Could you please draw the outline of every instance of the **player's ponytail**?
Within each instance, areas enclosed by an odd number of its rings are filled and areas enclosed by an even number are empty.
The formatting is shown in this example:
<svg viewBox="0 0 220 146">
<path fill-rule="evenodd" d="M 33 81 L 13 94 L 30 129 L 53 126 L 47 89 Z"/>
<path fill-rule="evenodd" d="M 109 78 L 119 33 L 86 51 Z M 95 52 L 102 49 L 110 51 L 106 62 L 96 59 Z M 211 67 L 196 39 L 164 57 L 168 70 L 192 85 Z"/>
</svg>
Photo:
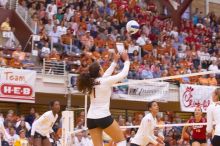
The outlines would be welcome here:
<svg viewBox="0 0 220 146">
<path fill-rule="evenodd" d="M 217 95 L 219 102 L 220 100 L 220 88 L 216 88 L 215 91 L 216 97 Z"/>
<path fill-rule="evenodd" d="M 100 69 L 100 65 L 96 62 L 92 63 L 89 67 L 89 68 L 88 72 L 84 73 L 82 73 L 78 76 L 77 83 L 77 87 L 79 91 L 84 93 L 88 92 L 90 94 L 92 91 L 94 85 L 96 85 L 95 80 L 98 77 L 100 77 L 100 72 L 99 74 Z"/>
</svg>

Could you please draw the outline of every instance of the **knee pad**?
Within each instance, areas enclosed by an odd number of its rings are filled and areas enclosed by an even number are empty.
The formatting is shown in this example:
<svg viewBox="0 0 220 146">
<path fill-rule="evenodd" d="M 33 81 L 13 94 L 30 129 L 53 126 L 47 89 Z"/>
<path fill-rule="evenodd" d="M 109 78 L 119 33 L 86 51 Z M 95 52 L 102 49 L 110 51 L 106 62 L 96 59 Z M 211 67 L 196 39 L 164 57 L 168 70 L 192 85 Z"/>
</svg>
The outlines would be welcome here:
<svg viewBox="0 0 220 146">
<path fill-rule="evenodd" d="M 124 141 L 119 142 L 118 141 L 117 146 L 126 146 L 127 144 L 125 139 Z"/>
</svg>

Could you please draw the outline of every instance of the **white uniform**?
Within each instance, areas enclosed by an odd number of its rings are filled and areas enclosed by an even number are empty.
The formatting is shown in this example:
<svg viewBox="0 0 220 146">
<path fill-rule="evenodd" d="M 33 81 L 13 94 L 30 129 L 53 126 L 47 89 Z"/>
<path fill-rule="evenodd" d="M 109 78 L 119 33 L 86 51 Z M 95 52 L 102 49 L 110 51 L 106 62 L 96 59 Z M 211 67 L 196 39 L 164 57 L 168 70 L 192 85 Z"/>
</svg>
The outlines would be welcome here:
<svg viewBox="0 0 220 146">
<path fill-rule="evenodd" d="M 157 122 L 157 119 L 153 117 L 154 116 L 150 113 L 146 115 L 142 120 L 139 128 L 135 136 L 132 140 L 131 143 L 142 146 L 146 146 L 147 144 L 151 143 L 155 145 L 159 144 L 158 143 L 156 140 L 157 137 L 154 134 L 154 130 L 156 126 Z"/>
<path fill-rule="evenodd" d="M 110 98 L 112 94 L 112 85 L 124 79 L 128 74 L 130 63 L 129 61 L 125 61 L 124 64 L 124 66 L 121 72 L 115 75 L 111 76 L 117 64 L 113 62 L 109 68 L 106 71 L 102 77 L 96 79 L 96 82 L 99 82 L 100 84 L 95 86 L 90 96 L 91 98 L 91 102 L 87 117 L 87 118 L 92 119 L 98 119 L 106 117 L 111 115 L 109 108 L 110 106 Z"/>
<path fill-rule="evenodd" d="M 214 103 L 210 105 L 207 110 L 207 127 L 206 129 L 208 133 L 211 133 L 213 129 L 213 125 L 214 121 L 216 123 L 214 135 L 219 136 L 220 136 L 220 105 L 215 103 Z"/>
<path fill-rule="evenodd" d="M 46 112 L 38 119 L 33 123 L 31 132 L 31 136 L 34 136 L 35 132 L 37 132 L 43 136 L 47 136 L 49 138 L 50 133 L 54 132 L 53 131 L 52 128 L 58 117 L 57 113 L 54 117 L 54 115 L 52 111 L 47 111 L 49 112 Z"/>
</svg>

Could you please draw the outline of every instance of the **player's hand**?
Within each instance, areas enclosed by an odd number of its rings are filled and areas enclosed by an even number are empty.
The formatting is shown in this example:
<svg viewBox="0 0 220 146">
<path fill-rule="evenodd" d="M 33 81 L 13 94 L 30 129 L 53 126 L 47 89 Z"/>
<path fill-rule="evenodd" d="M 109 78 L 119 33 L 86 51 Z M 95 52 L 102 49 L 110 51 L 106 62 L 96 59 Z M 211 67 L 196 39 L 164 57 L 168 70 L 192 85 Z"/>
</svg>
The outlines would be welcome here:
<svg viewBox="0 0 220 146">
<path fill-rule="evenodd" d="M 164 144 L 163 139 L 162 141 L 159 137 L 155 140 L 160 144 Z"/>
<path fill-rule="evenodd" d="M 163 141 L 164 141 L 165 138 L 163 136 L 159 135 L 158 134 L 158 138 Z"/>
<path fill-rule="evenodd" d="M 129 61 L 129 57 L 127 51 L 124 51 L 121 55 L 122 60 L 127 61 Z"/>
<path fill-rule="evenodd" d="M 181 138 L 178 142 L 179 144 L 183 144 L 184 140 Z"/>
<path fill-rule="evenodd" d="M 117 63 L 120 57 L 120 54 L 118 52 L 117 54 L 115 53 L 113 54 L 114 62 Z"/>
<path fill-rule="evenodd" d="M 155 146 L 165 146 L 164 142 L 163 144 L 159 143 L 156 145 L 152 145 Z"/>
<path fill-rule="evenodd" d="M 208 133 L 207 136 L 207 138 L 212 138 L 212 133 Z"/>
<path fill-rule="evenodd" d="M 219 102 L 215 102 L 215 106 L 218 105 L 220 105 L 220 102 L 218 101 Z"/>
</svg>

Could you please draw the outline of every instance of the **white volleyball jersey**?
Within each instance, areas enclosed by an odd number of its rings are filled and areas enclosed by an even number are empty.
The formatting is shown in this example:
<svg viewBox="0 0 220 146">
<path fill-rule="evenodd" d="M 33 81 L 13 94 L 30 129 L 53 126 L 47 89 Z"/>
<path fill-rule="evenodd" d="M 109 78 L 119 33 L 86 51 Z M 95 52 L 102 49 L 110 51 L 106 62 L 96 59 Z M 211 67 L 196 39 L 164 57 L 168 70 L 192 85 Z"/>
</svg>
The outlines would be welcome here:
<svg viewBox="0 0 220 146">
<path fill-rule="evenodd" d="M 210 133 L 213 131 L 213 125 L 215 122 L 216 126 L 215 124 L 215 130 L 214 135 L 220 136 L 220 103 L 214 103 L 210 105 L 209 106 L 207 110 L 207 126 L 206 130 L 209 134 Z"/>
<path fill-rule="evenodd" d="M 159 144 L 158 143 L 156 140 L 157 137 L 154 134 L 154 130 L 156 126 L 157 122 L 157 119 L 153 117 L 151 113 L 150 113 L 146 115 L 142 120 L 139 128 L 135 136 L 132 140 L 131 143 L 136 144 L 141 146 L 145 146 L 150 143 L 151 143 L 155 145 Z"/>
<path fill-rule="evenodd" d="M 49 112 L 46 112 L 38 119 L 33 123 L 31 132 L 31 136 L 34 136 L 35 132 L 37 132 L 43 136 L 45 136 L 49 137 L 49 134 L 53 132 L 52 128 L 58 117 L 57 113 L 55 117 L 52 111 L 47 111 Z"/>
<path fill-rule="evenodd" d="M 110 106 L 110 100 L 112 93 L 112 85 L 124 79 L 128 74 L 130 63 L 129 61 L 125 61 L 124 64 L 124 66 L 121 72 L 115 75 L 112 75 L 113 72 L 117 64 L 113 62 L 110 66 L 106 71 L 102 77 L 96 79 L 96 82 L 99 83 L 98 85 L 94 86 L 94 90 L 92 92 L 90 96 L 90 107 L 88 113 L 87 118 L 92 119 L 97 119 L 106 117 L 111 115 L 109 108 Z"/>
</svg>

